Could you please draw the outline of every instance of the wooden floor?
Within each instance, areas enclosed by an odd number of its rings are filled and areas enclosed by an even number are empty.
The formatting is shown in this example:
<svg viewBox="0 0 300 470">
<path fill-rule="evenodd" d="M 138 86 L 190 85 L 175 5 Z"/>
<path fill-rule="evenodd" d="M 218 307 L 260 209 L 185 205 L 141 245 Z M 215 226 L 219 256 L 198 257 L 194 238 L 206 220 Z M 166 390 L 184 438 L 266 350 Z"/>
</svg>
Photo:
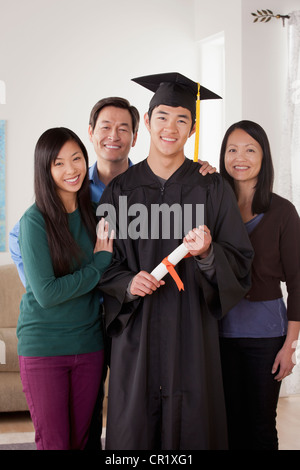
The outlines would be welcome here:
<svg viewBox="0 0 300 470">
<path fill-rule="evenodd" d="M 300 395 L 293 395 L 288 397 L 280 397 L 277 410 L 277 427 L 279 439 L 279 446 L 280 450 L 300 450 Z"/>
<path fill-rule="evenodd" d="M 277 426 L 279 438 L 279 446 L 280 450 L 300 450 L 300 395 L 293 395 L 288 397 L 280 397 L 277 412 Z M 0 445 L 1 443 L 1 435 L 6 436 L 10 433 L 32 433 L 34 430 L 30 417 L 28 413 L 0 413 Z"/>
</svg>

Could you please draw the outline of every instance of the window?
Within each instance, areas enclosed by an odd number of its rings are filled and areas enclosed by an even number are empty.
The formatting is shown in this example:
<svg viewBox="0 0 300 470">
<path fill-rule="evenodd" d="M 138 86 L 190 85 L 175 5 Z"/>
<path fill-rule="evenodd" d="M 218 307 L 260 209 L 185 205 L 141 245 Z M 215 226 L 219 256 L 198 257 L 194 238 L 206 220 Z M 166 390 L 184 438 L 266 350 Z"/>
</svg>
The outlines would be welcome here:
<svg viewBox="0 0 300 470">
<path fill-rule="evenodd" d="M 209 100 L 201 102 L 200 113 L 200 134 L 199 155 L 200 159 L 209 161 L 213 166 L 219 167 L 219 155 L 222 139 L 225 131 L 224 126 L 225 93 L 224 52 L 224 32 L 218 34 L 199 41 L 199 73 L 200 83 L 204 86 L 222 97 L 222 100 Z"/>
</svg>

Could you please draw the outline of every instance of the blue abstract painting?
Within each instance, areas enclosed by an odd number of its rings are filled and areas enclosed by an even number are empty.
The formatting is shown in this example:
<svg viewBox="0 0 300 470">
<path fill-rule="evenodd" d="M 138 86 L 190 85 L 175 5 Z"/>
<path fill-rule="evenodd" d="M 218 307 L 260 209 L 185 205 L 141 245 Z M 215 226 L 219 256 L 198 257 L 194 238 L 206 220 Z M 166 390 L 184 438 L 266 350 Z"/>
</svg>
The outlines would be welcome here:
<svg viewBox="0 0 300 470">
<path fill-rule="evenodd" d="M 5 221 L 6 223 L 5 212 L 5 133 L 6 121 L 0 119 L 0 251 L 6 251 L 6 228 Z"/>
</svg>

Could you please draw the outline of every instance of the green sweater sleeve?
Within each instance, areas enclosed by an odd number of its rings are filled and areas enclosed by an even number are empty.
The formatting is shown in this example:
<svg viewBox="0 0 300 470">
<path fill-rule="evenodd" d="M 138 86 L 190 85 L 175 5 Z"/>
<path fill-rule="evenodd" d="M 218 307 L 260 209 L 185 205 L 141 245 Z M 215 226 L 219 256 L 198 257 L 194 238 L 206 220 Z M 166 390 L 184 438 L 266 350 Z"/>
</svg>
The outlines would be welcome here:
<svg viewBox="0 0 300 470">
<path fill-rule="evenodd" d="M 53 269 L 45 227 L 45 223 L 42 214 L 36 209 L 25 213 L 20 222 L 20 233 L 19 238 L 22 257 L 23 259 L 26 281 L 33 293 L 35 298 L 42 308 L 49 308 L 85 294 L 93 290 L 99 281 L 101 276 L 111 262 L 112 254 L 106 251 L 102 251 L 95 254 L 91 253 L 90 262 L 85 265 L 71 274 L 56 278 Z"/>
</svg>

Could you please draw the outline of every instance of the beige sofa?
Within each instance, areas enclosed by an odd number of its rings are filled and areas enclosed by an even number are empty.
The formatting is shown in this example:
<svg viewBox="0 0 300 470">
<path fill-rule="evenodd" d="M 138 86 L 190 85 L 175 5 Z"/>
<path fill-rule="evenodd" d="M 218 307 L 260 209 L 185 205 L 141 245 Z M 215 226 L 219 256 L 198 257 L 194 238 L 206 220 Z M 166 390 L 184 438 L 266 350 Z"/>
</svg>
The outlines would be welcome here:
<svg viewBox="0 0 300 470">
<path fill-rule="evenodd" d="M 17 351 L 16 327 L 19 314 L 19 309 L 21 298 L 25 290 L 21 282 L 16 268 L 14 264 L 0 266 L 0 412 L 4 412 L 23 411 L 28 409 L 20 378 Z"/>
</svg>

